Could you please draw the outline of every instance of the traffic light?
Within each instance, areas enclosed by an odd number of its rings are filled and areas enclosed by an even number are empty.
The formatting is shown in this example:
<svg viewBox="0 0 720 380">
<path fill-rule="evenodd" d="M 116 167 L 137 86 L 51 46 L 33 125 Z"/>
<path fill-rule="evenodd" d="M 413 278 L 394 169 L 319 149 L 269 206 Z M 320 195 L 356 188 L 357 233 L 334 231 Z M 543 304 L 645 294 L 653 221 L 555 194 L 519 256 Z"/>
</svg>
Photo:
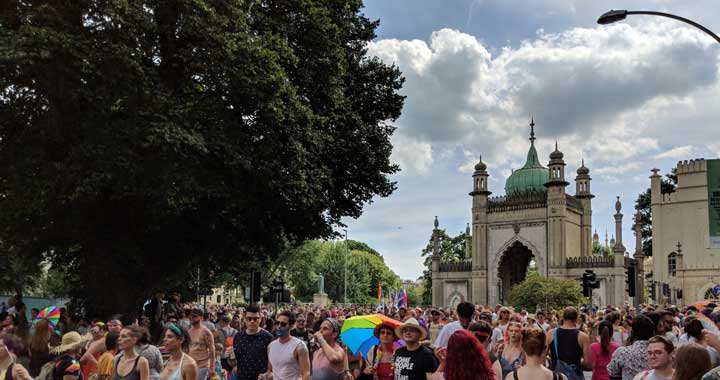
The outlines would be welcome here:
<svg viewBox="0 0 720 380">
<path fill-rule="evenodd" d="M 600 287 L 599 281 L 596 280 L 596 274 L 591 270 L 586 270 L 584 274 L 583 272 L 582 279 L 583 295 L 586 297 L 591 297 L 592 293 L 592 289 L 596 289 Z"/>
<path fill-rule="evenodd" d="M 657 300 L 657 292 L 656 294 L 657 288 L 655 283 L 654 281 L 650 283 L 650 298 L 653 300 Z"/>
<path fill-rule="evenodd" d="M 629 297 L 636 297 L 636 272 L 635 263 L 631 263 L 626 269 L 626 284 L 627 292 Z"/>
<path fill-rule="evenodd" d="M 261 298 L 261 289 L 262 279 L 261 281 L 262 276 L 260 271 L 253 270 L 251 273 L 250 296 L 250 303 L 253 304 L 259 302 Z"/>
</svg>

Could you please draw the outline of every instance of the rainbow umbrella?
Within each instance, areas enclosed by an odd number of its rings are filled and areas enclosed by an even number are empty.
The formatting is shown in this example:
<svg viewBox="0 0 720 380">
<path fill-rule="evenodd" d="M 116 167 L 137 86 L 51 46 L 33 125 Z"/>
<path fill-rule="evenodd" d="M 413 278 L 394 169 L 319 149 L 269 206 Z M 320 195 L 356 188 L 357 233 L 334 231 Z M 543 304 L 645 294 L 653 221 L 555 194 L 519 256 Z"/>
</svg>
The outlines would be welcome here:
<svg viewBox="0 0 720 380">
<path fill-rule="evenodd" d="M 702 323 L 703 329 L 707 330 L 717 336 L 720 336 L 720 329 L 718 329 L 717 325 L 709 318 L 705 315 L 701 313 L 696 313 L 695 316 L 698 320 Z"/>
<path fill-rule="evenodd" d="M 389 324 L 394 329 L 401 325 L 401 322 L 380 314 L 355 316 L 345 320 L 342 327 L 340 336 L 342 340 L 355 355 L 359 352 L 367 359 L 367 355 L 371 347 L 380 343 L 379 339 L 373 335 L 376 326 L 383 323 Z M 396 348 L 404 345 L 404 341 L 398 340 L 393 343 Z"/>
<path fill-rule="evenodd" d="M 60 317 L 60 309 L 55 306 L 49 306 L 42 309 L 37 315 L 36 320 L 47 319 L 50 325 L 50 327 L 54 329 L 58 322 Z"/>
</svg>

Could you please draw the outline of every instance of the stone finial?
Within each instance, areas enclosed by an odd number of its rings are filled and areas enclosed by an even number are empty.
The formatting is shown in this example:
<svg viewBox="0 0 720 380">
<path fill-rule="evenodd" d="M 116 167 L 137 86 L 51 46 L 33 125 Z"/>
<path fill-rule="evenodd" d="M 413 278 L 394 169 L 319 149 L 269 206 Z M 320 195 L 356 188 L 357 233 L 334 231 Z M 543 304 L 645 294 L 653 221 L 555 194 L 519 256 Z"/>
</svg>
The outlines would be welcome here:
<svg viewBox="0 0 720 380">
<path fill-rule="evenodd" d="M 535 118 L 531 117 L 531 123 L 529 124 L 531 128 L 530 139 L 531 143 L 535 144 L 534 143 L 535 139 L 536 141 L 534 130 L 535 122 L 534 124 L 534 119 Z"/>
<path fill-rule="evenodd" d="M 617 213 L 620 213 L 622 205 L 621 206 L 620 198 L 618 195 L 616 198 L 615 209 Z"/>
<path fill-rule="evenodd" d="M 438 217 L 436 216 L 435 215 L 434 224 L 435 229 L 437 229 L 439 225 Z"/>
<path fill-rule="evenodd" d="M 466 228 L 466 235 L 469 235 L 470 233 L 470 227 L 469 223 L 467 223 Z"/>
<path fill-rule="evenodd" d="M 652 174 L 653 173 L 651 177 L 659 177 L 661 176 L 657 173 L 659 173 L 660 169 L 656 168 L 652 168 L 654 169 L 651 169 Z"/>
<path fill-rule="evenodd" d="M 679 240 L 676 246 L 677 246 L 677 255 L 682 255 L 682 245 Z"/>
</svg>

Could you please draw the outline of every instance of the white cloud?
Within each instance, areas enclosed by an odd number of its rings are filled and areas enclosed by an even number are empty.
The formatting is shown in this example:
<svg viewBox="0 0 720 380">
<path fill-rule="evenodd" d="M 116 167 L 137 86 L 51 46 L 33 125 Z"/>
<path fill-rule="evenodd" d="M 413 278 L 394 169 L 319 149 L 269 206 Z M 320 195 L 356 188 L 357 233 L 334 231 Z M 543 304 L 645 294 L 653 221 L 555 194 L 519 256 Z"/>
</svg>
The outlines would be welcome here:
<svg viewBox="0 0 720 380">
<path fill-rule="evenodd" d="M 684 146 L 676 147 L 661 153 L 654 156 L 655 159 L 671 158 L 672 159 L 687 159 L 688 157 L 692 157 L 695 151 L 694 147 L 689 145 Z"/>
<path fill-rule="evenodd" d="M 393 136 L 392 141 L 394 147 L 393 152 L 391 157 L 392 161 L 398 163 L 403 171 L 411 171 L 421 174 L 425 174 L 431 167 L 433 160 L 431 144 L 409 137 L 403 135 L 399 133 Z"/>
</svg>

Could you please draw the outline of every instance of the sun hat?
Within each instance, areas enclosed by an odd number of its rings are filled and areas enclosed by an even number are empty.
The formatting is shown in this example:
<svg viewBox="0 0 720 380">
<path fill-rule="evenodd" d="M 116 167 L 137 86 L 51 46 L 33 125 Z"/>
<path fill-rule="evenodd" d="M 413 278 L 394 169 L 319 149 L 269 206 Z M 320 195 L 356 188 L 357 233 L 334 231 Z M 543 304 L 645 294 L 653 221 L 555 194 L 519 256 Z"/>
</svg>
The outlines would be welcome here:
<svg viewBox="0 0 720 380">
<path fill-rule="evenodd" d="M 396 334 L 395 329 L 393 325 L 387 322 L 383 322 L 383 323 L 377 325 L 374 329 L 373 334 L 376 338 L 380 339 L 380 330 L 384 327 L 392 331 L 393 333 L 393 341 L 395 341 L 399 339 L 398 335 Z"/>
<path fill-rule="evenodd" d="M 50 353 L 55 354 L 59 354 L 64 353 L 71 350 L 80 348 L 87 341 L 88 337 L 82 337 L 78 332 L 72 331 L 67 333 L 62 336 L 61 344 L 53 347 L 49 345 Z"/>
<path fill-rule="evenodd" d="M 426 331 L 419 323 L 415 318 L 409 318 L 402 324 L 395 329 L 395 335 L 401 337 L 404 329 L 409 328 L 413 328 L 419 331 L 421 335 L 420 337 L 420 341 L 425 340 L 427 335 Z"/>
</svg>

